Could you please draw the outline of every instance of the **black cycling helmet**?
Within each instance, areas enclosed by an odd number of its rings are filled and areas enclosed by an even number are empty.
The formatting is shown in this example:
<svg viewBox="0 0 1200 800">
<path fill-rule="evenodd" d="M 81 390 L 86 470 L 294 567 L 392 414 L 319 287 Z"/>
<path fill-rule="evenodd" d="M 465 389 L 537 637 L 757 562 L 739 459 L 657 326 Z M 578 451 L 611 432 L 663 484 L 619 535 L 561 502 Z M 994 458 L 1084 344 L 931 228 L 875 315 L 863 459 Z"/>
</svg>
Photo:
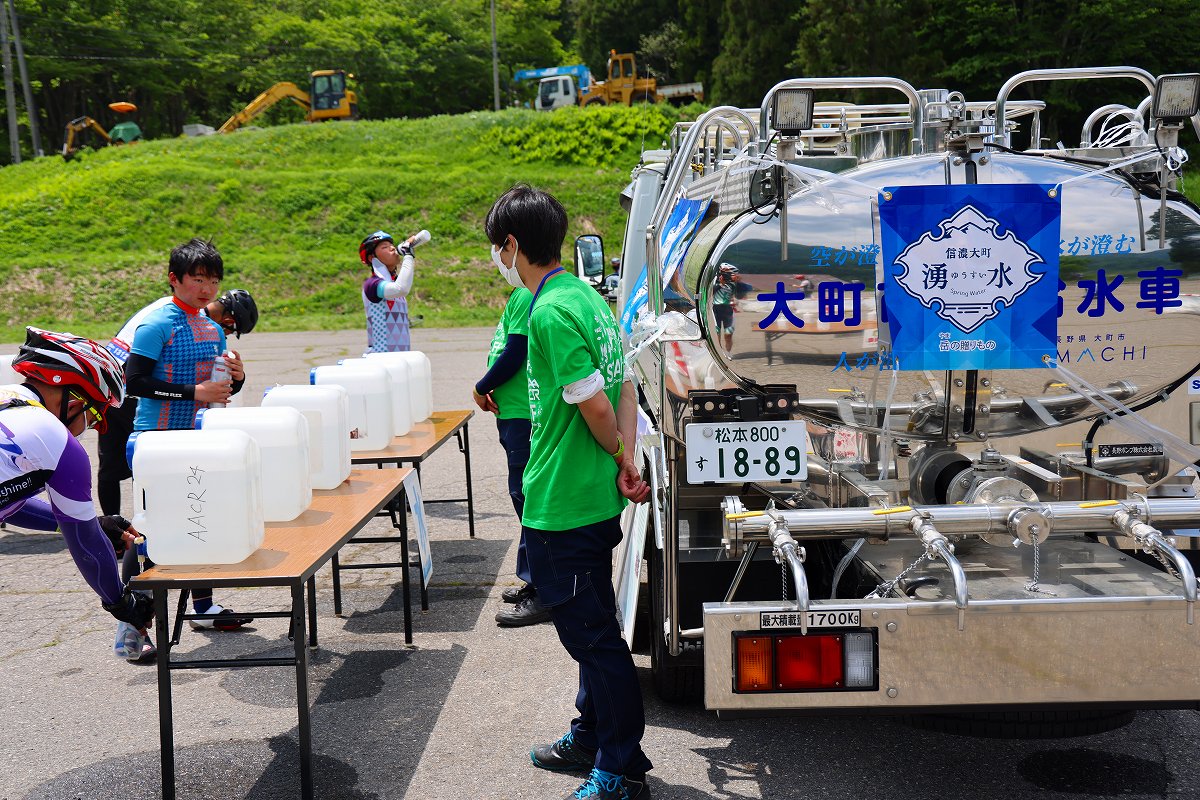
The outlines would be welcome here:
<svg viewBox="0 0 1200 800">
<path fill-rule="evenodd" d="M 232 289 L 224 292 L 218 299 L 225 311 L 232 315 L 235 321 L 235 336 L 239 339 L 241 334 L 252 332 L 258 320 L 259 314 L 256 303 L 248 291 L 241 289 Z"/>
<path fill-rule="evenodd" d="M 360 258 L 364 265 L 370 266 L 375 250 L 378 244 L 385 241 L 394 243 L 394 239 L 391 234 L 379 230 L 366 237 L 360 244 L 359 250 Z"/>
</svg>

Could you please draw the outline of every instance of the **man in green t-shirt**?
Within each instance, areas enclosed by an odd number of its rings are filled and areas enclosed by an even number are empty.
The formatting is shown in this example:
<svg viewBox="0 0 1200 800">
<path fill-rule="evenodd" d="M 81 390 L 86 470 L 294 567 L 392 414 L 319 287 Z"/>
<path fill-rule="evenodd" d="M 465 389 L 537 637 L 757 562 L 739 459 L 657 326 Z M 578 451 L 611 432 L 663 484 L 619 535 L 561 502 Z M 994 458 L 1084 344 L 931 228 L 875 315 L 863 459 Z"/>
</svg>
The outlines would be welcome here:
<svg viewBox="0 0 1200 800">
<path fill-rule="evenodd" d="M 493 336 L 487 361 L 488 371 L 473 388 L 473 399 L 481 410 L 495 413 L 500 441 L 507 457 L 509 493 L 520 521 L 525 501 L 521 477 L 529 459 L 531 430 L 528 382 L 526 371 L 529 312 L 532 295 L 528 289 L 516 288 L 512 292 Z M 539 601 L 530 577 L 525 538 L 522 534 L 518 547 L 516 575 L 523 581 L 523 586 L 505 589 L 501 597 L 514 607 L 497 613 L 496 620 L 500 626 L 526 626 L 550 620 L 549 612 Z"/>
<path fill-rule="evenodd" d="M 497 199 L 484 223 L 494 262 L 510 285 L 531 288 L 528 345 L 528 382 L 532 430 L 530 458 L 524 473 L 523 531 L 531 577 L 541 603 L 547 607 L 562 644 L 579 666 L 578 716 L 559 741 L 532 749 L 530 756 L 536 767 L 559 771 L 588 771 L 589 776 L 573 795 L 598 800 L 651 800 L 645 773 L 653 766 L 640 747 L 645 723 L 641 693 L 633 661 L 618 624 L 612 578 L 612 551 L 622 537 L 619 517 L 627 501 L 644 502 L 650 492 L 631 456 L 636 442 L 636 391 L 627 376 L 616 320 L 596 290 L 561 268 L 561 249 L 568 225 L 565 210 L 550 194 L 519 184 Z"/>
</svg>

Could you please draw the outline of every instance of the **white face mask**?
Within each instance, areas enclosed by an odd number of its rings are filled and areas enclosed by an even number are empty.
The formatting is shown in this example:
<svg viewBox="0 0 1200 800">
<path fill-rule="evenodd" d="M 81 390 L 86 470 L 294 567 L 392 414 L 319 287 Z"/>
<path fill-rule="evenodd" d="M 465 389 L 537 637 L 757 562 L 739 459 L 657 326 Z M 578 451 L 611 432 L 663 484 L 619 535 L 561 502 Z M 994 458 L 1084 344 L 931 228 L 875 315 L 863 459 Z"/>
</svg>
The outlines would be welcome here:
<svg viewBox="0 0 1200 800">
<path fill-rule="evenodd" d="M 516 260 L 519 247 L 514 238 L 514 252 L 511 264 L 507 266 L 504 264 L 501 255 L 501 249 L 493 245 L 491 248 L 491 257 L 498 269 L 501 275 L 509 285 L 515 289 L 526 288 L 522 281 L 516 266 Z"/>
</svg>

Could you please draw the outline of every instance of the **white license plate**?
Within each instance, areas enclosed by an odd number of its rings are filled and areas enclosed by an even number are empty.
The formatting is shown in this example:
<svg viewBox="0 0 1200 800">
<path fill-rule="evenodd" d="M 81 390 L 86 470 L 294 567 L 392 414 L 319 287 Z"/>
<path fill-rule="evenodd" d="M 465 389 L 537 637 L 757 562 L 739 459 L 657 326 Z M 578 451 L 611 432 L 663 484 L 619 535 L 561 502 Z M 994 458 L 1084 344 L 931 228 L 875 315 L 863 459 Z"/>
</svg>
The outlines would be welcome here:
<svg viewBox="0 0 1200 800">
<path fill-rule="evenodd" d="M 807 476 L 807 443 L 805 423 L 801 421 L 780 421 L 776 422 L 733 423 L 712 422 L 696 423 L 685 425 L 685 440 L 687 452 L 687 480 L 689 484 L 714 483 L 738 483 L 754 481 L 804 480 Z"/>
<path fill-rule="evenodd" d="M 856 608 L 846 610 L 826 610 L 815 611 L 811 610 L 807 612 L 808 628 L 828 628 L 859 627 L 861 623 L 861 611 Z M 765 630 L 783 628 L 800 628 L 801 612 L 760 612 L 760 628 Z"/>
</svg>

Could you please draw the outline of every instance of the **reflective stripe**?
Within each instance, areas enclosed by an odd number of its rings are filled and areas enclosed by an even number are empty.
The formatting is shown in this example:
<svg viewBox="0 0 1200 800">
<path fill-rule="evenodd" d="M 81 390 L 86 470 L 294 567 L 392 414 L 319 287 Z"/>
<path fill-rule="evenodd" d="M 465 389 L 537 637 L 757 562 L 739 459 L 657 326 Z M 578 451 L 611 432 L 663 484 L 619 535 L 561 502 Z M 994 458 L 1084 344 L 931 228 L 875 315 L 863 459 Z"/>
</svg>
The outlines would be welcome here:
<svg viewBox="0 0 1200 800">
<path fill-rule="evenodd" d="M 85 521 L 95 518 L 96 513 L 93 501 L 89 497 L 86 501 L 72 499 L 56 491 L 52 487 L 47 487 L 46 491 L 53 507 L 57 512 L 74 520 Z"/>
</svg>

